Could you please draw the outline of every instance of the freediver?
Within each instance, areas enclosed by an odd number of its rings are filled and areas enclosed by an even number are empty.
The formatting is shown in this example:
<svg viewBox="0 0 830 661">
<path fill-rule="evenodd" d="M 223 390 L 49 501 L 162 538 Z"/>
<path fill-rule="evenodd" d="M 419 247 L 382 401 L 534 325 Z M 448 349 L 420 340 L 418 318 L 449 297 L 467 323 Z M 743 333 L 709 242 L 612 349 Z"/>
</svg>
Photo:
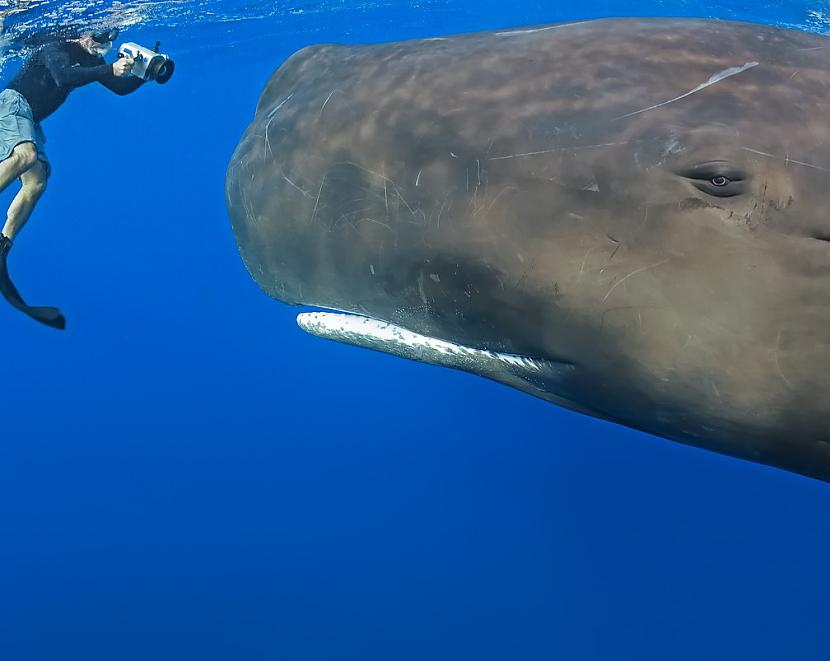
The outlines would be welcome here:
<svg viewBox="0 0 830 661">
<path fill-rule="evenodd" d="M 111 66 L 103 60 L 120 32 L 116 29 L 88 32 L 77 38 L 46 44 L 30 56 L 0 95 L 0 192 L 4 191 L 12 181 L 19 178 L 22 186 L 9 206 L 5 223 L 0 236 L 0 292 L 10 304 L 40 322 L 57 329 L 65 330 L 66 320 L 58 309 L 51 307 L 31 307 L 26 304 L 10 279 L 7 267 L 7 257 L 18 234 L 29 219 L 36 204 L 44 192 L 51 169 L 45 150 L 46 139 L 40 123 L 63 104 L 73 89 L 97 81 L 119 96 L 133 93 L 145 82 L 143 78 L 129 75 L 134 61 L 126 57 L 117 59 Z"/>
</svg>

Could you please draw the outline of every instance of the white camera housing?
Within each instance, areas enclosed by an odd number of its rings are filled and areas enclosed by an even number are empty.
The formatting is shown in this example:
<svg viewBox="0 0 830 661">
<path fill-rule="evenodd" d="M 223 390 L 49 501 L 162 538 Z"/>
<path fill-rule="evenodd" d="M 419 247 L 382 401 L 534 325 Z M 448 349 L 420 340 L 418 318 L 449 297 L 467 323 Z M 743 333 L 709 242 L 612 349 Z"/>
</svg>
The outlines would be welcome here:
<svg viewBox="0 0 830 661">
<path fill-rule="evenodd" d="M 174 63 L 167 54 L 162 54 L 133 42 L 127 42 L 120 46 L 118 52 L 118 58 L 130 58 L 133 62 L 132 74 L 147 81 L 154 80 L 160 84 L 166 83 L 172 75 L 175 67 Z"/>
</svg>

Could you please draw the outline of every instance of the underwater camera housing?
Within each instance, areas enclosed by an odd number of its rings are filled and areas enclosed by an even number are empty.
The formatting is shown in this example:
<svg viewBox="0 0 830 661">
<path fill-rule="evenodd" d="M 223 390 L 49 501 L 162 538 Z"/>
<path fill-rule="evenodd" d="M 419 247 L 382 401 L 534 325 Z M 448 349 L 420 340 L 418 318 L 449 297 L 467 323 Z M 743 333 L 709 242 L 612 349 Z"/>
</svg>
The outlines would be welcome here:
<svg viewBox="0 0 830 661">
<path fill-rule="evenodd" d="M 121 44 L 118 51 L 118 58 L 128 57 L 133 60 L 132 74 L 147 81 L 154 80 L 160 84 L 164 84 L 172 77 L 175 65 L 168 55 L 159 53 L 160 42 L 156 42 L 154 49 L 149 49 L 133 42 Z"/>
</svg>

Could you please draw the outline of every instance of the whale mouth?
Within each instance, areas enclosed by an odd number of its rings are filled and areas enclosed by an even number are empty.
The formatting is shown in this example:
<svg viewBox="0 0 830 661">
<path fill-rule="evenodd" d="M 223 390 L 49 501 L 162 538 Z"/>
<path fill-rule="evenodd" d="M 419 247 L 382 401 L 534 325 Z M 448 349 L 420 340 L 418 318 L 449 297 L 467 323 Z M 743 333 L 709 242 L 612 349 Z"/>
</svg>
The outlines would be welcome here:
<svg viewBox="0 0 830 661">
<path fill-rule="evenodd" d="M 302 313 L 297 316 L 297 322 L 301 329 L 312 335 L 342 343 L 361 347 L 416 361 L 469 372 L 511 385 L 538 395 L 549 391 L 551 381 L 560 381 L 576 368 L 573 364 L 514 354 L 486 350 L 463 345 L 417 333 L 400 326 L 370 317 L 340 312 L 317 311 Z"/>
</svg>

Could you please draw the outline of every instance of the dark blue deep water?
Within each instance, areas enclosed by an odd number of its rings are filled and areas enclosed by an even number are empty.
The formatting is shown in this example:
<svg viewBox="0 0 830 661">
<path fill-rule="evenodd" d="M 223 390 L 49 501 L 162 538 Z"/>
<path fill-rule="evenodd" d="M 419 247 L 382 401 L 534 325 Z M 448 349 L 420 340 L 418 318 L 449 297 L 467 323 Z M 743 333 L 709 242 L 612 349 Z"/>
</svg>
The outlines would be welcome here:
<svg viewBox="0 0 830 661">
<path fill-rule="evenodd" d="M 70 329 L 61 335 L 0 304 L 0 656 L 1 661 L 235 660 L 690 660 L 827 660 L 830 647 L 830 488 L 818 481 L 683 446 L 566 411 L 488 381 L 312 338 L 296 328 L 295 310 L 268 299 L 248 276 L 237 253 L 223 201 L 224 170 L 268 76 L 292 52 L 310 43 L 384 41 L 590 17 L 639 15 L 738 18 L 824 32 L 830 30 L 830 5 L 823 1 L 746 3 L 671 1 L 563 3 L 513 0 L 398 0 L 99 2 L 6 2 L 4 84 L 19 66 L 26 40 L 44 30 L 95 21 L 124 26 L 124 39 L 162 46 L 178 60 L 174 80 L 121 99 L 97 84 L 82 88 L 44 126 L 54 173 L 46 194 L 11 254 L 12 274 L 29 300 L 62 306 Z"/>
</svg>

